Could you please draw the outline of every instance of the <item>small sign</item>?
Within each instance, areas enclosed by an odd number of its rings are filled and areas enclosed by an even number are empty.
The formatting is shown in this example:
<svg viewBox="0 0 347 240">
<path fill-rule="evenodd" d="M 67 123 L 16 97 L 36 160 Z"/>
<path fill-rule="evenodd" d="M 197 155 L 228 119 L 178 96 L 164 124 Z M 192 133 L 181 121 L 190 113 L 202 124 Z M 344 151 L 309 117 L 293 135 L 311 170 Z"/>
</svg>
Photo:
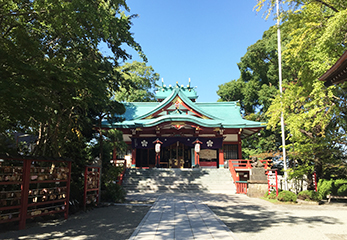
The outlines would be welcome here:
<svg viewBox="0 0 347 240">
<path fill-rule="evenodd" d="M 200 149 L 200 159 L 206 159 L 208 160 L 217 159 L 217 150 L 206 149 L 202 149 L 201 151 Z"/>
</svg>

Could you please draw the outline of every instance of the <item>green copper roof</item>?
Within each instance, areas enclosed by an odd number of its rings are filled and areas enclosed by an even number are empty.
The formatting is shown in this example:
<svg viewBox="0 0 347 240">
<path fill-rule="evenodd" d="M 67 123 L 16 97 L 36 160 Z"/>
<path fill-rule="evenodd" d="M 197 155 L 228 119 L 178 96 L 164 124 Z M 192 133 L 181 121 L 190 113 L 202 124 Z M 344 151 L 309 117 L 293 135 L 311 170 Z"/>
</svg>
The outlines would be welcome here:
<svg viewBox="0 0 347 240">
<path fill-rule="evenodd" d="M 165 122 L 190 122 L 205 127 L 236 128 L 257 128 L 264 127 L 263 123 L 243 119 L 240 114 L 240 107 L 234 102 L 197 103 L 192 101 L 187 94 L 187 88 L 178 87 L 172 89 L 169 95 L 162 102 L 141 102 L 125 103 L 126 111 L 122 116 L 126 121 L 113 123 L 114 122 L 103 121 L 102 126 L 106 128 L 127 128 L 152 127 Z M 173 103 L 177 101 L 183 102 L 178 107 Z"/>
</svg>

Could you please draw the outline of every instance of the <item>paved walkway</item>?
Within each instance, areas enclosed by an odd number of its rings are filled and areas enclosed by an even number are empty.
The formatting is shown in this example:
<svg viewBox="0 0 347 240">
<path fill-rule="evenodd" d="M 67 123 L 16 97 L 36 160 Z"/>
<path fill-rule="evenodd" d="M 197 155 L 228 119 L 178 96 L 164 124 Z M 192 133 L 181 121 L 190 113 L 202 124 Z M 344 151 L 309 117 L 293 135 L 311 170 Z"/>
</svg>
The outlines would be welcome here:
<svg viewBox="0 0 347 240">
<path fill-rule="evenodd" d="M 229 239 L 227 240 L 236 239 L 236 237 L 216 215 L 211 211 L 209 207 L 202 203 L 198 198 L 194 198 L 187 196 L 176 196 L 162 195 L 157 200 L 135 231 L 129 240 L 137 240 L 164 239 L 168 240 L 173 239 L 177 240 L 198 239 Z"/>
<path fill-rule="evenodd" d="M 209 239 L 274 240 L 304 240 L 308 239 L 323 240 L 347 240 L 347 202 L 316 205 L 304 205 L 296 204 L 290 205 L 273 204 L 257 198 L 249 198 L 245 195 L 227 194 L 190 193 L 162 194 L 156 193 L 150 194 L 136 193 L 127 195 L 130 204 L 120 205 L 98 208 L 91 211 L 70 216 L 68 220 L 58 219 L 54 221 L 43 221 L 34 225 L 28 220 L 27 228 L 23 230 L 3 231 L 0 224 L 0 239 L 21 240 L 31 239 L 84 240 L 107 240 L 111 239 L 122 240 L 133 239 L 131 240 L 164 239 Z"/>
</svg>

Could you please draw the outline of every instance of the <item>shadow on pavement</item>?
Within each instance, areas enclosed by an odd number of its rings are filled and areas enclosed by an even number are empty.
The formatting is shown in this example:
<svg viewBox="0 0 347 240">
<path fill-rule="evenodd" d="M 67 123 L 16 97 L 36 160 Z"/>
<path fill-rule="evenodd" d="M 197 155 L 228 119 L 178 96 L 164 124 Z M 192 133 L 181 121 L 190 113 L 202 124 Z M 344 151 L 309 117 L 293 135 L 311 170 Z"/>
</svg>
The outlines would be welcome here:
<svg viewBox="0 0 347 240">
<path fill-rule="evenodd" d="M 98 208 L 91 211 L 70 217 L 68 220 L 50 222 L 46 223 L 40 223 L 39 226 L 33 226 L 23 230 L 6 232 L 0 234 L 0 239 L 80 239 L 78 240 L 86 239 L 111 239 L 124 240 L 129 238 L 137 226 L 148 211 L 150 207 L 146 206 L 132 206 L 111 206 L 102 208 Z"/>
</svg>

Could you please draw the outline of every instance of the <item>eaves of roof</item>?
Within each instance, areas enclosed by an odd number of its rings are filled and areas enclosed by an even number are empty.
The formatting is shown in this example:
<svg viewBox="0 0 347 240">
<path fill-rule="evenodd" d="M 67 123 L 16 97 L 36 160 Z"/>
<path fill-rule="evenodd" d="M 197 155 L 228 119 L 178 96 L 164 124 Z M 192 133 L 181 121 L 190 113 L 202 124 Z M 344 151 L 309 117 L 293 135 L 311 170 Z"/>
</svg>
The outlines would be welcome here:
<svg viewBox="0 0 347 240">
<path fill-rule="evenodd" d="M 133 120 L 114 123 L 106 121 L 103 122 L 103 127 L 112 128 L 126 128 L 147 127 L 151 127 L 167 122 L 189 122 L 205 127 L 236 128 L 253 128 L 264 127 L 264 124 L 260 122 L 251 121 L 243 119 L 236 121 L 228 121 L 218 120 L 204 119 L 193 116 L 187 115 L 180 115 L 169 115 L 161 116 L 157 118 L 153 119 L 137 119 Z"/>
</svg>

